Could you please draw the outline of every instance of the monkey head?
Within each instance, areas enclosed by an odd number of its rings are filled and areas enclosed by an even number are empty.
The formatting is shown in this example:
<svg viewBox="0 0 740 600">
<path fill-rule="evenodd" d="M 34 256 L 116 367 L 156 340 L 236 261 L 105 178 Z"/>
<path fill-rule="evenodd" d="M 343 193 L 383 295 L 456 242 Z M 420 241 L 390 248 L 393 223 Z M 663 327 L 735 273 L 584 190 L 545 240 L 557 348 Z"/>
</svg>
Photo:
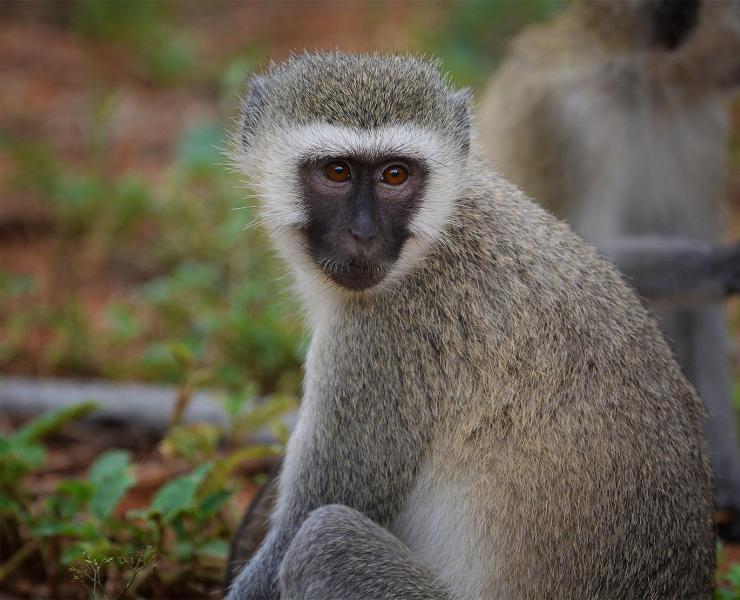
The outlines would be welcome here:
<svg viewBox="0 0 740 600">
<path fill-rule="evenodd" d="M 336 52 L 300 55 L 250 80 L 242 111 L 238 158 L 261 200 L 262 219 L 301 282 L 319 281 L 351 294 L 380 289 L 382 285 L 410 271 L 431 244 L 443 236 L 468 175 L 471 131 L 470 93 L 453 91 L 434 63 L 404 56 L 352 55 Z"/>
<path fill-rule="evenodd" d="M 644 49 L 657 48 L 669 51 L 674 51 L 684 44 L 693 33 L 699 23 L 702 0 L 582 0 L 578 8 L 587 21 L 589 29 L 607 38 L 621 38 L 632 49 Z"/>
</svg>

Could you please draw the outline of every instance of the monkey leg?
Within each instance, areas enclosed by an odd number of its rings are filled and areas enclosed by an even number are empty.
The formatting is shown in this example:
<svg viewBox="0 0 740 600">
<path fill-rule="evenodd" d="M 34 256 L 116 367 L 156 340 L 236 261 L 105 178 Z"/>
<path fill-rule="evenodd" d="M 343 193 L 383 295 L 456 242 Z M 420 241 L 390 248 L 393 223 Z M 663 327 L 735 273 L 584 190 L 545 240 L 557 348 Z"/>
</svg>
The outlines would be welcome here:
<svg viewBox="0 0 740 600">
<path fill-rule="evenodd" d="M 403 600 L 448 600 L 449 596 L 435 580 L 426 567 L 419 562 L 408 548 L 388 531 L 358 512 L 342 505 L 329 505 L 316 510 L 309 515 L 292 542 L 282 563 L 279 576 L 282 600 L 378 600 L 392 598 Z"/>
<path fill-rule="evenodd" d="M 705 437 L 715 477 L 716 501 L 719 508 L 731 508 L 740 512 L 740 452 L 731 400 L 731 378 L 729 364 L 729 343 L 725 311 L 722 304 L 710 304 L 701 307 L 660 312 L 661 324 L 687 377 L 695 387 L 705 406 L 707 414 L 703 423 Z"/>
<path fill-rule="evenodd" d="M 719 508 L 731 508 L 740 511 L 740 450 L 737 437 L 736 422 L 731 400 L 731 380 L 729 360 L 729 343 L 725 312 L 721 305 L 711 305 L 695 310 L 696 327 L 694 347 L 697 351 L 693 359 L 695 372 L 691 378 L 705 404 L 708 414 L 704 421 L 704 430 L 709 452 L 715 475 L 716 499 Z"/>
</svg>

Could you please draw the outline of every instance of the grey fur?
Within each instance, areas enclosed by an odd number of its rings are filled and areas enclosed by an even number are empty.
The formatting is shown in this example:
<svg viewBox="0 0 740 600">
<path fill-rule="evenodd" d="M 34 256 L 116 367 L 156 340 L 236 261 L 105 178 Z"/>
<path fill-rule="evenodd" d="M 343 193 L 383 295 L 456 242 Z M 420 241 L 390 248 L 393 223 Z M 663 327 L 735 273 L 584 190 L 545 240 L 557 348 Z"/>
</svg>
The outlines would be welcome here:
<svg viewBox="0 0 740 600">
<path fill-rule="evenodd" d="M 444 237 L 411 273 L 372 293 L 334 293 L 329 316 L 314 322 L 299 423 L 289 443 L 270 531 L 262 547 L 237 578 L 229 593 L 229 599 L 278 599 L 281 580 L 292 599 L 336 589 L 335 599 L 358 598 L 346 589 L 398 589 L 393 598 L 411 599 L 429 584 L 455 598 L 709 597 L 713 585 L 715 552 L 710 475 L 700 429 L 700 405 L 650 317 L 614 269 L 566 227 L 480 163 L 473 146 L 467 178 L 463 178 Z M 297 58 L 271 72 L 266 88 L 271 117 L 258 123 L 254 135 L 270 134 L 268 124 L 347 115 L 345 124 L 379 127 L 406 120 L 447 131 L 455 119 L 434 122 L 455 102 L 443 79 L 430 76 L 434 69 L 419 60 L 330 54 Z M 374 80 L 377 73 L 404 73 L 402 97 Z M 312 99 L 329 71 L 332 93 L 324 92 L 327 114 Z M 338 503 L 365 515 L 378 529 L 354 513 L 336 507 L 312 514 L 312 510 Z M 352 552 L 377 569 L 355 569 Z M 387 557 L 395 557 L 401 567 L 391 574 Z M 328 558 L 341 546 L 338 563 Z M 278 114 L 281 105 L 289 107 L 284 119 Z M 356 119 L 367 113 L 376 115 L 365 122 Z"/>
<path fill-rule="evenodd" d="M 681 46 L 671 52 L 655 50 L 645 33 L 655 1 L 594 0 L 576 3 L 553 22 L 531 28 L 514 41 L 510 52 L 481 101 L 481 139 L 488 147 L 489 162 L 611 258 L 657 314 L 684 371 L 696 387 L 708 410 L 705 431 L 715 473 L 718 506 L 740 508 L 740 451 L 730 404 L 731 387 L 727 336 L 722 303 L 727 294 L 740 291 L 740 246 L 722 244 L 728 135 L 724 92 L 731 73 L 740 72 L 740 1 L 702 1 L 698 25 Z"/>
<path fill-rule="evenodd" d="M 453 93 L 447 80 L 441 77 L 437 63 L 401 56 L 353 55 L 335 52 L 293 56 L 284 63 L 272 66 L 264 76 L 257 76 L 250 80 L 244 106 L 244 131 L 254 136 L 283 127 L 293 127 L 318 121 L 333 124 L 368 129 L 394 124 L 402 124 L 411 120 L 446 134 L 463 147 L 469 144 L 469 104 L 472 97 L 469 91 L 464 90 Z"/>
<path fill-rule="evenodd" d="M 279 577 L 282 598 L 297 600 L 388 600 L 396 598 L 407 600 L 445 600 L 448 596 L 425 567 L 414 556 L 412 552 L 390 533 L 356 511 L 340 505 L 329 505 L 313 511 L 304 522 L 289 547 L 281 567 Z"/>
</svg>

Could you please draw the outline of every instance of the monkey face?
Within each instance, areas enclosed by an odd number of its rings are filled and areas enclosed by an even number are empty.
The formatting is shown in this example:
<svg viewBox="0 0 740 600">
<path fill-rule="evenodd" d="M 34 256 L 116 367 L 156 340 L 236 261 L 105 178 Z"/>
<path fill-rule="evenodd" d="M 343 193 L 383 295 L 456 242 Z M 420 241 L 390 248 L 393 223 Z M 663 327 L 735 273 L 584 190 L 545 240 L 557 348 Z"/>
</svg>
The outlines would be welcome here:
<svg viewBox="0 0 740 600">
<path fill-rule="evenodd" d="M 345 156 L 332 156 L 304 163 L 300 168 L 304 191 L 302 201 L 307 219 L 301 228 L 310 255 L 321 270 L 336 284 L 351 290 L 362 290 L 376 285 L 384 279 L 398 259 L 404 244 L 411 234 L 409 226 L 420 205 L 427 177 L 427 170 L 422 162 L 406 157 L 389 156 L 370 159 Z"/>
<path fill-rule="evenodd" d="M 454 224 L 458 202 L 474 189 L 478 170 L 470 154 L 472 128 L 469 91 L 454 91 L 434 63 L 408 57 L 336 53 L 300 55 L 260 76 L 252 77 L 243 103 L 239 142 L 234 155 L 239 169 L 250 177 L 250 188 L 260 200 L 260 220 L 270 234 L 277 249 L 295 273 L 298 290 L 309 303 L 319 297 L 345 300 L 359 293 L 378 293 L 415 271 L 429 251 L 443 243 Z"/>
</svg>

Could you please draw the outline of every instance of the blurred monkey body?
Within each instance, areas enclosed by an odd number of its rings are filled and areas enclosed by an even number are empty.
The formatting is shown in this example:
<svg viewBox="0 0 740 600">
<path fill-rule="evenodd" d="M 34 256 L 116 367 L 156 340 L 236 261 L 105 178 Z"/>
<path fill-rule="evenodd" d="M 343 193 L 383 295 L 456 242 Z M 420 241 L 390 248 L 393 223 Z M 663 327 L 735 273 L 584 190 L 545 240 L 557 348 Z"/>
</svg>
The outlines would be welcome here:
<svg viewBox="0 0 740 600">
<path fill-rule="evenodd" d="M 491 164 L 611 258 L 655 311 L 686 375 L 694 384 L 712 416 L 704 423 L 715 472 L 718 506 L 740 508 L 740 464 L 731 408 L 727 334 L 722 302 L 727 294 L 738 291 L 740 280 L 740 250 L 721 244 L 729 125 L 725 103 L 727 91 L 740 82 L 740 2 L 592 0 L 575 4 L 555 21 L 529 29 L 513 43 L 511 52 L 493 79 L 480 105 L 481 137 Z"/>
<path fill-rule="evenodd" d="M 681 57 L 663 48 L 649 49 L 636 44 L 627 45 L 626 33 L 620 36 L 619 22 L 600 23 L 609 32 L 601 36 L 595 25 L 596 16 L 612 20 L 634 3 L 598 1 L 576 5 L 560 19 L 527 32 L 514 42 L 511 54 L 498 71 L 480 105 L 481 138 L 494 165 L 534 197 L 564 219 L 591 241 L 619 238 L 625 229 L 636 235 L 682 235 L 713 242 L 720 234 L 728 135 L 726 108 L 719 88 L 707 89 L 692 77 Z M 614 13 L 606 8 L 615 3 Z"/>
<path fill-rule="evenodd" d="M 240 161 L 263 202 L 265 224 L 294 272 L 312 330 L 299 422 L 289 442 L 268 537 L 229 589 L 230 599 L 444 599 L 710 596 L 715 573 L 710 478 L 699 425 L 700 405 L 650 317 L 616 271 L 567 228 L 481 164 L 471 133 L 468 94 L 452 91 L 433 65 L 413 58 L 334 54 L 300 55 L 253 81 L 244 106 L 245 120 Z"/>
</svg>

